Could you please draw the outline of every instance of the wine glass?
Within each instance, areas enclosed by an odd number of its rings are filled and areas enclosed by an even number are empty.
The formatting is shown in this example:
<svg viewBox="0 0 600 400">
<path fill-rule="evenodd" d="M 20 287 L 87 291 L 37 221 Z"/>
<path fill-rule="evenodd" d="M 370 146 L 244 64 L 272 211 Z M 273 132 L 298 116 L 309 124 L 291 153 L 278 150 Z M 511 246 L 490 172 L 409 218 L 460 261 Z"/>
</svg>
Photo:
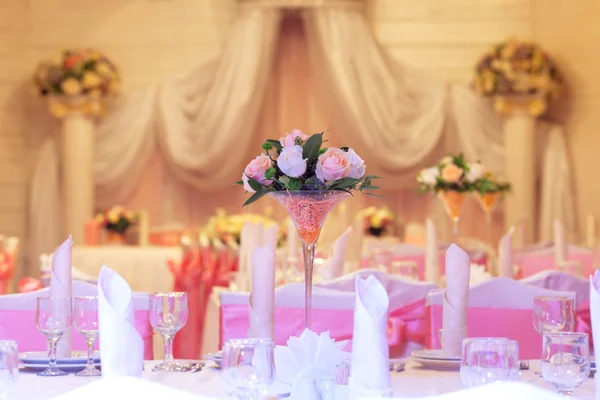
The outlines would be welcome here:
<svg viewBox="0 0 600 400">
<path fill-rule="evenodd" d="M 155 293 L 151 295 L 149 320 L 152 327 L 162 336 L 164 343 L 164 361 L 153 368 L 153 371 L 184 371 L 186 367 L 173 361 L 173 340 L 175 335 L 186 323 L 188 319 L 188 313 L 187 294 L 183 292 L 172 292 L 168 293 Z"/>
<path fill-rule="evenodd" d="M 87 364 L 85 369 L 74 375 L 78 376 L 98 376 L 102 374 L 94 365 L 93 351 L 94 345 L 99 335 L 98 310 L 98 296 L 86 296 L 84 297 L 76 297 L 74 301 L 74 322 L 76 330 L 85 338 L 87 344 L 88 356 Z"/>
<path fill-rule="evenodd" d="M 222 376 L 225 383 L 228 394 L 235 397 L 240 400 L 247 400 L 262 399 L 267 396 L 269 387 L 273 382 L 275 373 L 274 354 L 274 342 L 270 339 L 232 339 L 227 341 L 223 347 Z"/>
<path fill-rule="evenodd" d="M 18 349 L 16 341 L 6 340 L 0 340 L 0 400 L 4 400 L 7 399 L 19 375 L 18 362 Z"/>
<path fill-rule="evenodd" d="M 589 349 L 589 337 L 587 333 L 546 333 L 543 338 L 543 350 L 541 361 L 542 377 L 556 389 L 559 393 L 570 397 L 575 388 L 581 385 L 589 376 L 590 372 Z"/>
<path fill-rule="evenodd" d="M 72 314 L 72 307 L 71 298 L 63 298 L 37 297 L 36 321 L 37 329 L 47 338 L 49 346 L 49 365 L 47 369 L 37 374 L 40 376 L 60 376 L 68 374 L 57 368 L 56 363 L 57 344 L 61 338 L 68 330 L 71 326 L 73 321 Z"/>
</svg>

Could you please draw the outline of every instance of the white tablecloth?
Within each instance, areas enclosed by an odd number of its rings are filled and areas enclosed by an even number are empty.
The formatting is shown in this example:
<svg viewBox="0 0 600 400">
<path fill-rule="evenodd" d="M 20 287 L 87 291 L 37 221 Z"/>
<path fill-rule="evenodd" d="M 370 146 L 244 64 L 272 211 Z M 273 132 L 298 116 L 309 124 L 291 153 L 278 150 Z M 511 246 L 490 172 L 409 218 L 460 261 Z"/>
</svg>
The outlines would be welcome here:
<svg viewBox="0 0 600 400">
<path fill-rule="evenodd" d="M 108 246 L 82 247 L 77 246 L 73 248 L 73 265 L 82 272 L 93 276 L 97 276 L 102 265 L 105 264 L 125 278 L 134 291 L 138 291 L 150 293 L 155 292 L 173 291 L 173 277 L 167 266 L 167 259 L 180 260 L 182 255 L 180 247 L 168 247 L 112 246 Z"/>
<path fill-rule="evenodd" d="M 406 370 L 402 372 L 392 372 L 392 383 L 394 391 L 394 397 L 417 397 L 445 393 L 464 389 L 458 371 L 437 371 L 422 369 L 417 364 L 409 363 Z M 183 373 L 151 372 L 151 365 L 147 364 L 144 373 L 144 378 L 204 397 L 223 399 L 228 398 L 225 392 L 217 369 L 207 368 L 200 372 L 194 373 Z M 61 377 L 39 377 L 35 374 L 22 372 L 11 398 L 22 400 L 46 400 L 67 392 L 99 378 L 85 378 L 72 375 Z M 521 381 L 534 384 L 549 390 L 553 390 L 541 377 L 532 373 L 538 368 L 538 364 L 531 362 L 531 370 L 523 371 Z M 584 400 L 593 399 L 594 389 L 594 379 L 589 379 L 573 393 L 575 397 Z M 282 384 L 277 391 L 283 393 L 285 389 Z"/>
</svg>

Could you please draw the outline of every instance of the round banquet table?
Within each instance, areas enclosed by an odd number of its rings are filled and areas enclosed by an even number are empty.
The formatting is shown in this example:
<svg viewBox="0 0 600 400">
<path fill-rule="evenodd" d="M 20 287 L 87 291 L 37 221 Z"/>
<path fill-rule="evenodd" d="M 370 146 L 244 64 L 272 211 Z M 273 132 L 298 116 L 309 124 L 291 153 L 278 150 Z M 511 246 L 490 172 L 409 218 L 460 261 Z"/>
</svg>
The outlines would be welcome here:
<svg viewBox="0 0 600 400">
<path fill-rule="evenodd" d="M 391 373 L 391 380 L 394 392 L 394 397 L 419 397 L 456 391 L 464 388 L 458 371 L 441 371 L 424 369 L 410 361 L 404 371 Z M 221 381 L 218 369 L 207 367 L 199 372 L 152 372 L 151 368 L 157 361 L 152 361 L 145 364 L 144 378 L 158 383 L 192 393 L 201 397 L 213 399 L 228 399 Z M 22 371 L 10 398 L 22 400 L 42 400 L 51 399 L 100 378 L 85 378 L 72 375 L 61 377 L 39 377 L 33 373 Z M 539 386 L 548 390 L 553 390 L 541 377 L 533 374 L 539 367 L 539 362 L 532 361 L 529 370 L 522 371 L 521 381 Z M 574 392 L 574 398 L 585 400 L 594 398 L 594 379 L 589 379 Z M 283 393 L 290 389 L 285 385 L 276 383 L 273 388 L 275 393 Z"/>
</svg>

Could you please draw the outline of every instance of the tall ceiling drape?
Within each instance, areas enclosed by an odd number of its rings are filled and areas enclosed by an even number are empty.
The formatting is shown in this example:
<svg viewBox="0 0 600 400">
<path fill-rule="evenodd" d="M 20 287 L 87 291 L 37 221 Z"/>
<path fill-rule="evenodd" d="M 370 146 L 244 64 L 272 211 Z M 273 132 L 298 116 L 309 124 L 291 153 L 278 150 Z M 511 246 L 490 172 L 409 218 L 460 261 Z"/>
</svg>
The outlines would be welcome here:
<svg viewBox="0 0 600 400">
<path fill-rule="evenodd" d="M 171 79 L 127 96 L 117 110 L 99 124 L 96 141 L 95 167 L 96 201 L 99 208 L 126 202 L 149 162 L 159 159 L 186 189 L 193 188 L 201 202 L 202 193 L 215 193 L 231 185 L 239 176 L 254 148 L 250 148 L 256 135 L 261 109 L 271 72 L 283 10 L 275 6 L 263 6 L 273 1 L 247 1 L 225 49 L 219 57 L 200 66 L 187 75 Z M 307 38 L 311 67 L 336 138 L 360 149 L 372 172 L 384 175 L 386 190 L 407 188 L 414 184 L 414 177 L 418 169 L 436 161 L 444 152 L 462 150 L 472 160 L 480 159 L 492 170 L 502 173 L 504 161 L 502 120 L 494 114 L 488 103 L 463 86 L 445 83 L 391 58 L 376 43 L 360 7 L 347 6 L 350 2 L 331 0 L 326 7 L 305 8 L 301 13 Z M 61 219 L 59 156 L 55 139 L 48 137 L 42 147 L 32 182 L 30 202 L 30 251 L 33 257 L 52 250 L 64 234 Z M 571 179 L 563 133 L 559 126 L 553 126 L 545 143 L 548 149 L 539 171 L 543 192 L 539 225 L 542 238 L 551 235 L 551 220 L 559 216 L 572 233 L 575 229 L 574 198 L 564 195 Z M 260 135 L 276 137 L 282 132 L 268 132 Z"/>
</svg>

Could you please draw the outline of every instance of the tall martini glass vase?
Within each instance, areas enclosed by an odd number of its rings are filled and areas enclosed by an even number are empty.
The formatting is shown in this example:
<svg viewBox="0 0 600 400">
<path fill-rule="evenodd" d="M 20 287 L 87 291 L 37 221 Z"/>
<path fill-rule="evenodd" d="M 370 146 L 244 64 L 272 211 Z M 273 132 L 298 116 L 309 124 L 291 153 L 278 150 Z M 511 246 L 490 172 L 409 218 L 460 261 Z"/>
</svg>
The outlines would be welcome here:
<svg viewBox="0 0 600 400">
<path fill-rule="evenodd" d="M 298 190 L 299 191 L 281 191 L 269 192 L 269 195 L 280 203 L 289 213 L 296 227 L 302 243 L 305 277 L 305 327 L 311 329 L 312 302 L 312 285 L 314 258 L 317 242 L 324 222 L 327 216 L 334 206 L 351 194 L 341 191 Z"/>
<path fill-rule="evenodd" d="M 478 201 L 481 207 L 484 212 L 486 221 L 487 229 L 488 242 L 493 245 L 492 215 L 492 213 L 497 203 L 501 196 L 501 192 L 487 192 L 482 194 L 478 192 L 475 192 L 474 195 Z"/>
<path fill-rule="evenodd" d="M 445 191 L 439 191 L 436 195 L 439 197 L 443 204 L 446 212 L 452 222 L 453 226 L 453 241 L 457 241 L 458 237 L 458 226 L 460 218 L 461 209 L 465 199 L 465 193 L 460 192 L 453 190 L 449 190 Z"/>
</svg>

